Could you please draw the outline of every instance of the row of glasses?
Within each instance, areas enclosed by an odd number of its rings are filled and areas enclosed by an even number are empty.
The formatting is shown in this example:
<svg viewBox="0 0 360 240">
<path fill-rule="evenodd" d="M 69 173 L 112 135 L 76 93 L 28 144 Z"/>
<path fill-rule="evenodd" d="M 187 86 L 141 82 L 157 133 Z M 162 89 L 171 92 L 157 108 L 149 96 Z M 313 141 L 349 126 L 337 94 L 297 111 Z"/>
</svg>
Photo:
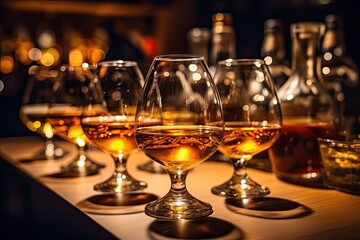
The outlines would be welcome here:
<svg viewBox="0 0 360 240">
<path fill-rule="evenodd" d="M 22 163 L 47 160 L 54 160 L 59 159 L 65 156 L 66 152 L 53 142 L 54 132 L 50 124 L 46 122 L 46 120 L 49 114 L 50 104 L 52 97 L 52 88 L 55 82 L 55 79 L 58 75 L 58 70 L 39 66 L 34 66 L 29 69 L 29 80 L 26 86 L 22 100 L 22 104 L 19 111 L 19 117 L 23 124 L 30 130 L 37 133 L 45 139 L 45 141 L 41 149 L 29 157 L 20 159 Z"/>
<path fill-rule="evenodd" d="M 190 219 L 207 216 L 212 213 L 211 205 L 201 201 L 191 195 L 186 189 L 186 177 L 190 170 L 211 156 L 218 149 L 231 158 L 234 166 L 234 176 L 227 182 L 212 189 L 214 194 L 230 198 L 246 198 L 263 196 L 270 193 L 268 188 L 258 185 L 247 176 L 245 166 L 253 155 L 268 148 L 276 141 L 281 129 L 281 115 L 275 89 L 266 65 L 260 60 L 227 60 L 219 63 L 213 80 L 203 57 L 190 55 L 164 55 L 155 57 L 146 77 L 145 84 L 136 62 L 126 61 L 113 61 L 100 63 L 87 87 L 85 100 L 82 105 L 80 124 L 84 138 L 110 154 L 114 158 L 115 170 L 112 176 L 104 182 L 95 185 L 94 189 L 103 193 L 108 193 L 86 199 L 88 204 L 79 206 L 88 209 L 96 205 L 99 211 L 107 209 L 100 206 L 110 202 L 111 206 L 130 206 L 139 196 L 132 197 L 134 192 L 139 193 L 148 186 L 145 182 L 134 179 L 127 171 L 126 164 L 129 155 L 139 147 L 150 158 L 165 169 L 171 179 L 171 187 L 168 193 L 160 199 L 150 193 L 141 204 L 147 203 L 145 213 L 152 217 L 166 219 Z"/>
<path fill-rule="evenodd" d="M 54 144 L 52 140 L 55 134 L 65 140 L 75 144 L 79 150 L 79 154 L 58 172 L 50 175 L 48 177 L 63 178 L 72 178 L 97 174 L 99 169 L 105 166 L 95 162 L 88 158 L 85 153 L 89 143 L 80 126 L 80 119 L 82 111 L 82 100 L 87 93 L 89 83 L 90 83 L 95 75 L 94 69 L 87 67 L 74 67 L 65 65 L 58 68 L 47 68 L 42 66 L 34 67 L 30 70 L 34 72 L 27 85 L 20 111 L 20 118 L 29 129 L 38 133 L 46 138 L 46 147 L 42 154 L 37 154 L 31 158 L 26 159 L 26 162 L 31 162 L 36 160 L 59 159 L 64 156 L 66 152 Z"/>
<path fill-rule="evenodd" d="M 49 114 L 46 121 L 52 126 L 57 136 L 68 142 L 75 144 L 78 150 L 78 155 L 65 166 L 63 166 L 59 172 L 49 175 L 49 177 L 65 178 L 69 178 L 95 175 L 104 165 L 91 160 L 86 154 L 86 150 L 89 148 L 90 142 L 84 133 L 80 124 L 81 120 L 83 101 L 89 90 L 89 86 L 96 75 L 96 69 L 86 64 L 82 66 L 72 66 L 64 65 L 59 68 L 59 77 L 55 79 L 55 82 L 52 88 L 53 92 L 50 104 Z"/>
<path fill-rule="evenodd" d="M 275 87 L 269 71 L 263 60 L 255 59 L 230 59 L 218 62 L 213 81 L 203 58 L 194 56 L 173 55 L 156 57 L 153 62 L 148 73 L 145 86 L 137 108 L 135 137 L 140 149 L 153 160 L 162 164 L 169 174 L 171 181 L 171 189 L 165 196 L 146 205 L 145 213 L 150 216 L 163 219 L 190 219 L 207 216 L 212 213 L 211 205 L 195 198 L 187 191 L 185 181 L 187 175 L 191 169 L 214 154 L 217 149 L 230 158 L 233 165 L 234 172 L 231 178 L 223 184 L 212 188 L 213 194 L 233 199 L 256 198 L 263 197 L 271 192 L 268 188 L 253 181 L 247 174 L 246 165 L 254 155 L 272 146 L 280 135 L 282 123 L 280 105 L 277 96 Z"/>
</svg>

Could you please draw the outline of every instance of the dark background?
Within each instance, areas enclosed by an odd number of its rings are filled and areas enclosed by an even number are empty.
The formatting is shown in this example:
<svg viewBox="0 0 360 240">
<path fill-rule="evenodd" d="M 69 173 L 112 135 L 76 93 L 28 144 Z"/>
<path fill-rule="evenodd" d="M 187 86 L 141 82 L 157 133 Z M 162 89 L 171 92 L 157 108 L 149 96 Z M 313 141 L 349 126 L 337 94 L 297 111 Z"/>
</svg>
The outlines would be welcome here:
<svg viewBox="0 0 360 240">
<path fill-rule="evenodd" d="M 116 58 L 121 59 L 127 58 L 139 61 L 144 76 L 151 62 L 153 55 L 158 54 L 187 52 L 186 33 L 191 27 L 211 27 L 211 19 L 213 14 L 219 12 L 226 12 L 232 14 L 237 40 L 237 54 L 239 58 L 259 58 L 261 45 L 263 37 L 263 22 L 271 17 L 283 20 L 286 46 L 286 59 L 291 59 L 290 25 L 295 22 L 306 21 L 314 21 L 323 22 L 326 15 L 331 14 L 340 15 L 343 19 L 347 47 L 346 52 L 360 67 L 360 44 L 358 24 L 360 20 L 356 1 L 346 0 L 246 0 L 156 0 L 114 1 L 78 1 L 67 1 L 76 3 L 89 4 L 89 9 L 84 9 L 78 12 L 73 9 L 51 12 L 42 11 L 41 8 L 26 9 L 17 7 L 9 7 L 6 1 L 0 1 L 0 43 L 6 38 L 15 34 L 17 25 L 21 25 L 27 28 L 31 38 L 35 39 L 38 29 L 45 26 L 53 29 L 58 35 L 61 41 L 61 33 L 70 25 L 87 36 L 91 35 L 91 30 L 98 25 L 107 27 L 116 22 L 122 22 L 128 29 L 133 28 L 140 29 L 140 33 L 151 37 L 155 41 L 156 51 L 151 55 L 146 55 L 123 36 L 109 35 L 112 39 L 106 59 Z M 34 135 L 19 120 L 18 113 L 25 86 L 28 80 L 28 68 L 35 63 L 27 65 L 18 64 L 16 70 L 9 74 L 0 73 L 0 80 L 4 83 L 4 87 L 0 94 L 0 137 L 8 137 Z M 136 10 L 134 14 L 124 13 L 95 15 L 91 14 L 92 3 L 109 3 L 113 6 L 129 6 Z M 159 11 L 145 12 L 142 16 L 140 11 L 143 6 L 150 6 Z M 122 51 L 118 49 L 129 49 L 132 51 Z M 138 7 L 140 14 L 135 14 Z M 23 2 L 14 0 L 8 2 Z M 49 5 L 44 4 L 44 10 Z M 4 55 L 2 50 L 0 56 Z M 65 64 L 66 59 L 62 59 Z"/>
</svg>

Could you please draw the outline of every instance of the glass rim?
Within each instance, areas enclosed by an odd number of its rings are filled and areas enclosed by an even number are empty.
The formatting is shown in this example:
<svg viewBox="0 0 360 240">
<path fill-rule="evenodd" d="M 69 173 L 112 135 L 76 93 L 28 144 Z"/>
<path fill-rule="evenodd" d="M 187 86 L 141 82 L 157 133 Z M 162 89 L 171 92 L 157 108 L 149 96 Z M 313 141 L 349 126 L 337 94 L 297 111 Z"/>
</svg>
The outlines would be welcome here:
<svg viewBox="0 0 360 240">
<path fill-rule="evenodd" d="M 197 61 L 195 60 L 200 61 L 202 60 L 205 61 L 204 56 L 195 54 L 163 54 L 165 55 L 161 55 L 155 56 L 154 60 L 157 61 Z"/>
<path fill-rule="evenodd" d="M 219 65 L 227 65 L 232 64 L 241 65 L 251 63 L 256 64 L 254 63 L 258 63 L 262 65 L 266 65 L 264 60 L 259 58 L 230 58 L 228 59 L 222 60 L 217 63 Z"/>
<path fill-rule="evenodd" d="M 135 61 L 129 60 L 125 60 L 120 59 L 116 60 L 112 60 L 102 61 L 97 63 L 98 66 L 138 66 L 138 63 Z"/>
<path fill-rule="evenodd" d="M 59 68 L 60 71 L 63 72 L 66 70 L 70 70 L 70 71 L 74 69 L 82 69 L 87 70 L 85 69 L 95 70 L 96 68 L 96 67 L 88 63 L 82 63 L 81 65 L 77 65 L 63 64 L 60 65 Z"/>
<path fill-rule="evenodd" d="M 335 139 L 326 138 L 322 138 L 318 137 L 317 140 L 320 145 L 323 144 L 333 144 L 340 145 L 344 147 L 355 148 L 360 148 L 360 139 L 358 138 L 353 139 L 349 140 Z"/>
</svg>

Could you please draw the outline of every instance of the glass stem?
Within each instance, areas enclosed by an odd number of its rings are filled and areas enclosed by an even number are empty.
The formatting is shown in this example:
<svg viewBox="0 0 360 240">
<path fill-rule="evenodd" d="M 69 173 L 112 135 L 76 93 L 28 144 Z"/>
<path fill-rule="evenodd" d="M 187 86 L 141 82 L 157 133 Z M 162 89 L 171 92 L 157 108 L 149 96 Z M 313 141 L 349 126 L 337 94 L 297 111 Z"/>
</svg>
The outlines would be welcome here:
<svg viewBox="0 0 360 240">
<path fill-rule="evenodd" d="M 119 154 L 116 156 L 112 155 L 113 158 L 115 163 L 115 174 L 126 174 L 127 172 L 126 167 L 127 159 L 128 158 L 121 154 Z"/>
<path fill-rule="evenodd" d="M 239 159 L 231 161 L 233 162 L 233 166 L 235 171 L 234 172 L 234 176 L 236 176 L 236 178 L 244 179 L 248 179 L 249 178 L 247 172 L 246 167 L 247 169 L 247 162 L 249 161 L 244 159 L 246 158 L 241 158 Z"/>
<path fill-rule="evenodd" d="M 78 144 L 79 154 L 79 160 L 84 160 L 85 162 L 86 158 L 85 152 L 86 146 L 87 145 L 81 146 L 79 146 Z"/>
<path fill-rule="evenodd" d="M 46 159 L 53 159 L 55 154 L 55 148 L 54 144 L 52 140 L 52 138 L 50 138 L 46 137 L 45 144 L 45 155 Z"/>
<path fill-rule="evenodd" d="M 183 171 L 171 172 L 169 170 L 169 174 L 171 181 L 171 193 L 176 194 L 182 194 L 187 192 L 186 185 L 185 183 L 187 175 L 189 171 L 188 169 L 187 171 Z"/>
</svg>

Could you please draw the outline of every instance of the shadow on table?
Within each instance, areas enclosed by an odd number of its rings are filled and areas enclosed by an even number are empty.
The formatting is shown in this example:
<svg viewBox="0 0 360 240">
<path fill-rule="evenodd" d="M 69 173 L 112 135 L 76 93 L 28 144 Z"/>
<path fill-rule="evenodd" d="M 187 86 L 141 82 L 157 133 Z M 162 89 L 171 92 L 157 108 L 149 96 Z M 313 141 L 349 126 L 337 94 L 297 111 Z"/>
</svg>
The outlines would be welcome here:
<svg viewBox="0 0 360 240">
<path fill-rule="evenodd" d="M 261 197 L 263 198 L 245 199 L 226 199 L 226 204 L 227 208 L 236 213 L 255 217 L 271 219 L 284 219 L 299 218 L 310 214 L 314 211 L 308 207 L 293 201 L 285 199 L 268 197 Z"/>
<path fill-rule="evenodd" d="M 156 240 L 160 239 L 164 240 L 169 239 L 235 239 L 233 240 L 239 239 L 239 240 L 244 238 L 244 234 L 239 228 L 232 224 L 226 221 L 217 218 L 209 217 L 191 220 L 177 221 L 156 220 L 150 224 L 149 229 L 149 234 L 151 238 Z"/>
<path fill-rule="evenodd" d="M 83 200 L 76 204 L 77 207 L 86 212 L 94 214 L 106 214 L 110 215 L 115 214 L 126 214 L 142 212 L 144 211 L 145 205 L 152 201 L 158 200 L 158 196 L 150 193 L 142 192 L 133 193 L 111 193 L 103 194 L 105 193 L 95 195 Z"/>
</svg>

